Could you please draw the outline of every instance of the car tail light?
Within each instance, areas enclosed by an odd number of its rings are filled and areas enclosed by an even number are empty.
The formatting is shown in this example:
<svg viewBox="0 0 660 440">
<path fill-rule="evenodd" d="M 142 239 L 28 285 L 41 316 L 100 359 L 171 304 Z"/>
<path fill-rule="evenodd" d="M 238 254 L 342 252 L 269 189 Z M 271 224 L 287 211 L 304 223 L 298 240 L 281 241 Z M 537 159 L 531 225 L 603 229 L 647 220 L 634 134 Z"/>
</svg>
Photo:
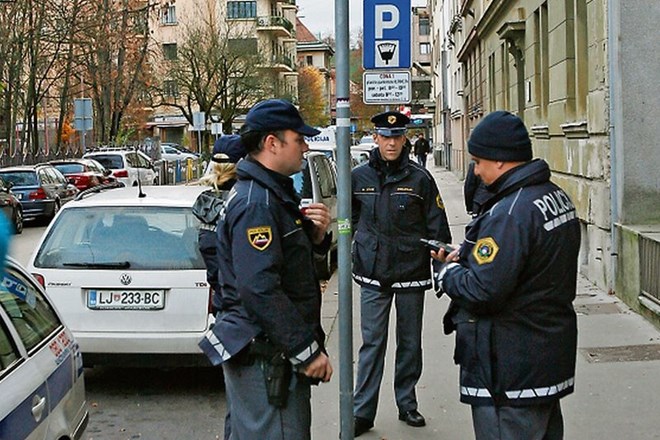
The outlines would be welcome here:
<svg viewBox="0 0 660 440">
<path fill-rule="evenodd" d="M 43 276 L 43 275 L 36 273 L 32 273 L 33 277 L 37 280 L 40 285 L 45 288 L 45 280 Z"/>
<path fill-rule="evenodd" d="M 118 170 L 113 172 L 113 175 L 118 178 L 127 178 L 128 176 L 128 171 L 126 170 Z"/>
<path fill-rule="evenodd" d="M 40 187 L 35 191 L 29 193 L 28 198 L 28 199 L 33 200 L 42 200 L 47 198 L 47 195 L 44 190 Z"/>
</svg>

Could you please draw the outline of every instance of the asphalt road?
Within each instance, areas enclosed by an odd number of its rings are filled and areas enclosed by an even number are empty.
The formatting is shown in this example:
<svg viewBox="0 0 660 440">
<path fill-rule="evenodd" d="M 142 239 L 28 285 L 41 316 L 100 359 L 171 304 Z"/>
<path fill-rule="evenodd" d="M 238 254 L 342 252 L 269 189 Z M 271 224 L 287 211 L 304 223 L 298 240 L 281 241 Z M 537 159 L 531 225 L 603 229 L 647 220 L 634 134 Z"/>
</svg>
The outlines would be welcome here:
<svg viewBox="0 0 660 440">
<path fill-rule="evenodd" d="M 149 368 L 95 367 L 85 369 L 85 379 L 90 416 L 89 424 L 82 438 L 86 440 L 123 440 L 127 439 L 168 440 L 193 439 L 222 439 L 226 406 L 221 370 L 212 368 L 161 369 Z M 14 237 L 10 247 L 10 255 L 25 265 L 47 227 L 27 222 L 23 234 Z"/>
</svg>

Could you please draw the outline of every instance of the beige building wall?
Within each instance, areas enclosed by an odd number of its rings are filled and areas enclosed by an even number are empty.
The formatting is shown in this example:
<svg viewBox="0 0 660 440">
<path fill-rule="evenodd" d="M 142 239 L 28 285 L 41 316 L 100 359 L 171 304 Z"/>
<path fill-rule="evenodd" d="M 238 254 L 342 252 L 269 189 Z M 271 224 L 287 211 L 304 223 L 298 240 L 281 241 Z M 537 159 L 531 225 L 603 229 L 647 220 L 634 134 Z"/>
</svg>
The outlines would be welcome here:
<svg viewBox="0 0 660 440">
<path fill-rule="evenodd" d="M 583 238 L 581 269 L 592 281 L 605 289 L 609 284 L 610 228 L 608 90 L 605 17 L 605 0 L 445 0 L 442 7 L 448 10 L 449 28 L 445 33 L 455 45 L 450 49 L 449 74 L 454 99 L 451 104 L 452 168 L 463 174 L 469 159 L 465 143 L 471 131 L 486 113 L 505 108 L 523 118 L 532 137 L 534 154 L 548 161 L 553 172 L 553 180 L 563 187 L 573 198 L 583 223 Z"/>
</svg>

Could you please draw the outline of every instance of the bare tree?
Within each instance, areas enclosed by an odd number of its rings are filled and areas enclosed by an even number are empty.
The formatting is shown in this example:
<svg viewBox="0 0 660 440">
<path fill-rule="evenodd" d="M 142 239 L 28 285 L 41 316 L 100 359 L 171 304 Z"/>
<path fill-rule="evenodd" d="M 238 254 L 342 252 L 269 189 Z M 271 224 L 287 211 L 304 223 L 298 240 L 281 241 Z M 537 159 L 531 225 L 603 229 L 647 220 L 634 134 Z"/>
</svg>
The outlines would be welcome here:
<svg viewBox="0 0 660 440">
<path fill-rule="evenodd" d="M 230 132 L 233 120 L 255 102 L 273 93 L 273 83 L 260 68 L 265 57 L 261 56 L 256 39 L 242 32 L 238 27 L 226 22 L 212 7 L 198 15 L 205 18 L 195 23 L 187 23 L 183 36 L 178 42 L 175 56 L 169 54 L 170 58 L 163 61 L 163 81 L 154 84 L 152 91 L 153 107 L 171 107 L 180 110 L 183 116 L 192 124 L 192 112 L 203 111 L 207 119 L 214 113 L 223 120 L 223 132 Z"/>
<path fill-rule="evenodd" d="M 97 141 L 103 143 L 114 141 L 120 132 L 122 119 L 138 91 L 144 88 L 149 74 L 148 64 L 149 42 L 148 16 L 154 10 L 149 4 L 141 0 L 98 0 L 84 5 L 82 13 L 84 21 L 80 29 L 83 74 L 93 100 L 95 113 L 95 130 Z"/>
</svg>

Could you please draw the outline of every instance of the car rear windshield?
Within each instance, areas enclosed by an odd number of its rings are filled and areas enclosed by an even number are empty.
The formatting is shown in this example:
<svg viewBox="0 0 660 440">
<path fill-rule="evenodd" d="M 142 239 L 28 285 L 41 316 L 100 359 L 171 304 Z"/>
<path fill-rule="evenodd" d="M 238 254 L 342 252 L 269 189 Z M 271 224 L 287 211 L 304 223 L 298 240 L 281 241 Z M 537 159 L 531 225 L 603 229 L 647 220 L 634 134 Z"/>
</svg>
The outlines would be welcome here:
<svg viewBox="0 0 660 440">
<path fill-rule="evenodd" d="M 92 156 L 92 158 L 102 164 L 105 168 L 112 169 L 120 169 L 124 168 L 124 162 L 122 156 L 117 154 L 109 154 L 105 155 L 96 155 Z"/>
<path fill-rule="evenodd" d="M 96 207 L 73 208 L 64 210 L 52 227 L 38 252 L 34 265 L 43 268 L 77 269 L 158 270 L 204 269 L 204 263 L 199 251 L 197 238 L 199 222 L 192 212 L 191 208 L 179 207 Z"/>
<path fill-rule="evenodd" d="M 4 172 L 0 173 L 0 177 L 6 182 L 11 182 L 15 186 L 35 186 L 39 184 L 37 177 L 35 172 L 31 171 L 16 171 L 12 172 Z"/>
<path fill-rule="evenodd" d="M 68 174 L 81 173 L 85 171 L 83 165 L 79 164 L 58 164 L 53 166 L 63 174 Z"/>
</svg>

